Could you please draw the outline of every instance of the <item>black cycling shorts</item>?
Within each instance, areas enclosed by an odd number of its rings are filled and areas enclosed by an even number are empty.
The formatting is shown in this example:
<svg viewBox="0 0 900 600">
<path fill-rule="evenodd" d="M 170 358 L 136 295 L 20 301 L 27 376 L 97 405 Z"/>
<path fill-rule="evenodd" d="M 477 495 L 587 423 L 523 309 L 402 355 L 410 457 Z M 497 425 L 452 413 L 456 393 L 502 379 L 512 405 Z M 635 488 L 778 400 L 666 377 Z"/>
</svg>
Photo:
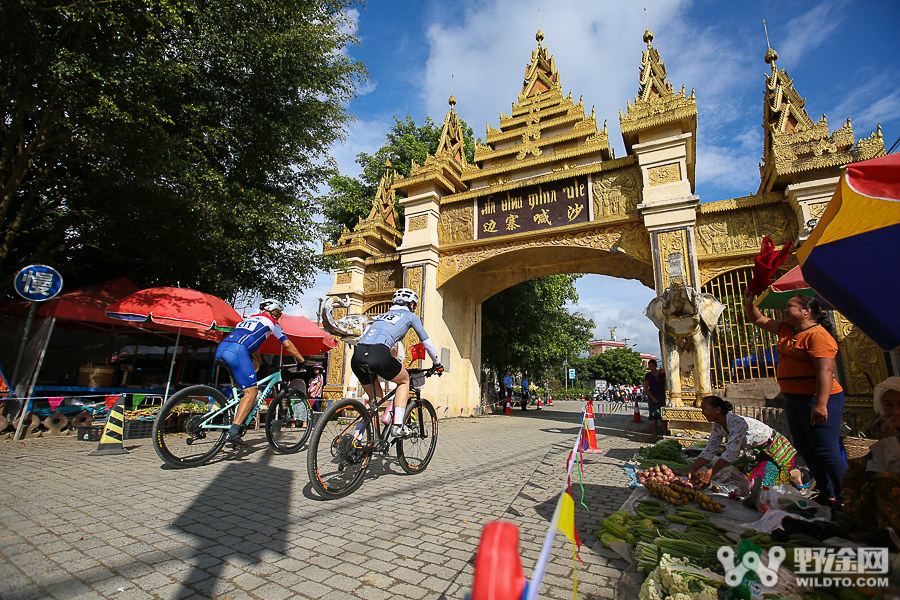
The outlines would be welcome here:
<svg viewBox="0 0 900 600">
<path fill-rule="evenodd" d="M 392 356 L 389 347 L 382 344 L 357 344 L 351 360 L 351 369 L 362 385 L 369 385 L 373 382 L 369 372 L 387 380 L 393 380 L 401 371 L 403 367 L 399 360 Z M 365 369 L 359 367 L 369 367 Z"/>
</svg>

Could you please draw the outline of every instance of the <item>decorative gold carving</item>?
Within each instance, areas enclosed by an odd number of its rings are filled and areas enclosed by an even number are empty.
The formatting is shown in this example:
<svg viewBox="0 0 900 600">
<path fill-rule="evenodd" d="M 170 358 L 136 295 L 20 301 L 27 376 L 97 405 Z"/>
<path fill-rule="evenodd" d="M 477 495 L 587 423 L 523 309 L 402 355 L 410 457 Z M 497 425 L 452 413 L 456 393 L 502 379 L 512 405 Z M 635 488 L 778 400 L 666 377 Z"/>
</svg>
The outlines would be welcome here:
<svg viewBox="0 0 900 600">
<path fill-rule="evenodd" d="M 428 220 L 428 215 L 417 215 L 409 218 L 407 231 L 414 231 L 426 229 Z"/>
<path fill-rule="evenodd" d="M 572 169 L 578 166 L 579 162 L 580 162 L 578 158 L 565 161 L 561 161 L 551 167 L 554 173 L 555 172 Z"/>
<path fill-rule="evenodd" d="M 829 203 L 827 201 L 822 203 L 812 204 L 808 205 L 810 216 L 813 219 L 820 219 L 824 213 Z"/>
<path fill-rule="evenodd" d="M 700 205 L 698 211 L 699 214 L 709 214 L 743 208 L 747 208 L 772 204 L 781 204 L 784 200 L 784 196 L 779 193 L 770 192 L 770 193 L 752 195 L 748 196 L 705 203 Z"/>
<path fill-rule="evenodd" d="M 395 275 L 395 269 L 391 268 L 376 270 L 370 270 L 365 273 L 364 280 L 364 289 L 366 294 L 375 294 L 382 292 L 391 291 L 396 288 Z"/>
<path fill-rule="evenodd" d="M 661 410 L 663 420 L 668 421 L 691 421 L 704 423 L 708 422 L 703 415 L 701 409 L 692 407 L 679 407 L 675 408 L 671 407 L 663 407 Z"/>
<path fill-rule="evenodd" d="M 336 284 L 339 285 L 349 284 L 351 281 L 351 273 L 344 271 L 346 272 L 338 272 L 336 276 Z"/>
<path fill-rule="evenodd" d="M 763 237 L 770 237 L 778 247 L 797 237 L 797 218 L 788 204 L 779 204 L 756 207 L 752 210 L 746 209 L 710 214 L 702 214 L 698 216 L 696 231 L 698 256 L 711 256 L 724 257 L 737 254 L 758 254 Z"/>
<path fill-rule="evenodd" d="M 681 180 L 680 162 L 648 168 L 648 180 L 651 187 L 679 181 Z"/>
<path fill-rule="evenodd" d="M 609 251 L 620 247 L 633 257 L 649 263 L 649 240 L 644 244 L 647 235 L 642 224 L 633 222 L 602 229 L 569 233 L 560 233 L 528 239 L 481 245 L 467 248 L 453 249 L 441 253 L 438 269 L 438 288 L 454 276 L 478 263 L 498 255 L 527 248 L 558 246 L 567 246 Z"/>
<path fill-rule="evenodd" d="M 639 217 L 637 206 L 639 202 L 641 178 L 637 170 L 633 169 L 624 170 L 605 173 L 594 179 L 593 186 L 594 208 L 594 220 L 601 222 Z"/>
<path fill-rule="evenodd" d="M 661 232 L 657 233 L 658 255 L 656 258 L 659 262 L 659 271 L 661 275 L 661 284 L 658 291 L 665 290 L 669 285 L 670 281 L 668 271 L 668 264 L 669 256 L 673 253 L 680 253 L 683 258 L 683 271 L 685 279 L 684 283 L 687 287 L 693 285 L 691 279 L 690 258 L 687 254 L 687 230 L 684 228 Z"/>
<path fill-rule="evenodd" d="M 340 343 L 329 351 L 329 364 L 328 375 L 326 383 L 332 386 L 340 386 L 343 392 L 344 378 L 344 360 L 346 344 Z M 334 310 L 335 321 L 347 315 L 347 308 L 337 307 Z"/>
<path fill-rule="evenodd" d="M 850 120 L 830 134 L 826 116 L 814 123 L 805 109 L 805 100 L 800 96 L 786 70 L 779 70 L 776 64 L 777 52 L 766 58 L 771 65 L 771 74 L 766 77 L 764 112 L 764 149 L 763 162 L 760 166 L 761 180 L 760 191 L 770 191 L 780 176 L 838 166 L 882 156 L 885 152 L 883 136 L 880 128 L 854 146 L 854 136 Z"/>
<path fill-rule="evenodd" d="M 507 182 L 511 179 L 512 175 L 506 174 L 508 175 L 500 175 L 492 177 L 487 181 L 489 186 L 501 185 Z"/>
<path fill-rule="evenodd" d="M 405 281 L 404 286 L 414 291 L 419 295 L 420 299 L 416 309 L 416 314 L 421 317 L 423 313 L 424 303 L 424 292 L 423 288 L 424 272 L 424 266 L 417 265 L 405 268 Z M 411 359 L 409 348 L 420 341 L 414 330 L 410 329 L 407 333 L 404 339 L 404 343 L 406 350 L 405 367 L 414 367 L 418 360 L 415 361 Z"/>
<path fill-rule="evenodd" d="M 473 239 L 474 208 L 468 204 L 462 204 L 443 207 L 440 215 L 438 232 L 440 245 L 444 245 L 468 241 Z"/>
<path fill-rule="evenodd" d="M 742 258 L 712 262 L 702 262 L 699 264 L 701 285 L 702 286 L 724 273 L 734 270 L 743 268 L 754 265 L 753 258 Z"/>
<path fill-rule="evenodd" d="M 874 391 L 873 383 L 877 384 L 886 379 L 888 375 L 883 351 L 860 330 L 836 310 L 833 314 L 838 335 L 840 355 L 842 361 L 845 380 L 845 393 L 849 395 L 872 395 Z"/>
</svg>

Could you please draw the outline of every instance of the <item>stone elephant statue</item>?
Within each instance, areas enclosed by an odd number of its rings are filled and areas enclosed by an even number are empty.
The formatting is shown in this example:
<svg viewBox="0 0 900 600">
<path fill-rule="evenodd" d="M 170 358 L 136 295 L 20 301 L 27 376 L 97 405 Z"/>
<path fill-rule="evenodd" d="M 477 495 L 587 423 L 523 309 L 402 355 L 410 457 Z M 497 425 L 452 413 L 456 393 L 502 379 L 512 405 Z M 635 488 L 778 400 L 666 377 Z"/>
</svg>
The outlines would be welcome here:
<svg viewBox="0 0 900 600">
<path fill-rule="evenodd" d="M 661 333 L 664 369 L 667 374 L 667 389 L 673 406 L 682 406 L 681 374 L 689 374 L 693 369 L 697 400 L 695 405 L 699 406 L 700 399 L 711 392 L 710 372 L 711 336 L 725 306 L 710 294 L 702 293 L 691 287 L 687 287 L 675 279 L 662 295 L 652 300 L 643 313 L 654 322 Z"/>
</svg>

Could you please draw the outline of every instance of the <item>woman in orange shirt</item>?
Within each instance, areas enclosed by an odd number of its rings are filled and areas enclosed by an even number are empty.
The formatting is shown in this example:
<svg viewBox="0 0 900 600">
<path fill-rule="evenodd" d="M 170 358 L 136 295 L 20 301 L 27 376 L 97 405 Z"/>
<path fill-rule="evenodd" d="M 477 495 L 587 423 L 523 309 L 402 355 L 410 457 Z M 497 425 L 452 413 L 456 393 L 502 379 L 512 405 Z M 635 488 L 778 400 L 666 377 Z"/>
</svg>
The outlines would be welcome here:
<svg viewBox="0 0 900 600">
<path fill-rule="evenodd" d="M 755 296 L 748 289 L 744 295 L 744 311 L 749 323 L 778 336 L 777 350 L 779 359 L 777 371 L 778 383 L 786 399 L 785 410 L 793 445 L 801 455 L 814 478 L 820 494 L 819 501 L 841 504 L 842 480 L 848 465 L 841 451 L 839 435 L 844 405 L 843 389 L 834 377 L 835 359 L 838 349 L 833 328 L 815 298 L 803 295 L 794 296 L 787 304 L 783 313 L 783 320 L 777 321 L 764 316 L 753 302 Z"/>
</svg>

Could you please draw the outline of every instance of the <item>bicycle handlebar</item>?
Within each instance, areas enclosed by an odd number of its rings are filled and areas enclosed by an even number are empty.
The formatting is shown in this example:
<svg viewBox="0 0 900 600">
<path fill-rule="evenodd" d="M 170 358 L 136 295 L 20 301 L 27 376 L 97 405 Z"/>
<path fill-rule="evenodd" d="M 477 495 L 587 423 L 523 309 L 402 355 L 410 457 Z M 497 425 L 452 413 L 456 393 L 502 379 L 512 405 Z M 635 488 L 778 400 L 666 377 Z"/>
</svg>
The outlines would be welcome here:
<svg viewBox="0 0 900 600">
<path fill-rule="evenodd" d="M 432 366 L 431 368 L 423 369 L 415 369 L 411 368 L 406 370 L 410 374 L 422 374 L 424 373 L 426 377 L 431 377 L 429 376 L 436 375 L 441 376 L 444 371 L 444 366 L 437 366 L 439 367 Z"/>
</svg>

